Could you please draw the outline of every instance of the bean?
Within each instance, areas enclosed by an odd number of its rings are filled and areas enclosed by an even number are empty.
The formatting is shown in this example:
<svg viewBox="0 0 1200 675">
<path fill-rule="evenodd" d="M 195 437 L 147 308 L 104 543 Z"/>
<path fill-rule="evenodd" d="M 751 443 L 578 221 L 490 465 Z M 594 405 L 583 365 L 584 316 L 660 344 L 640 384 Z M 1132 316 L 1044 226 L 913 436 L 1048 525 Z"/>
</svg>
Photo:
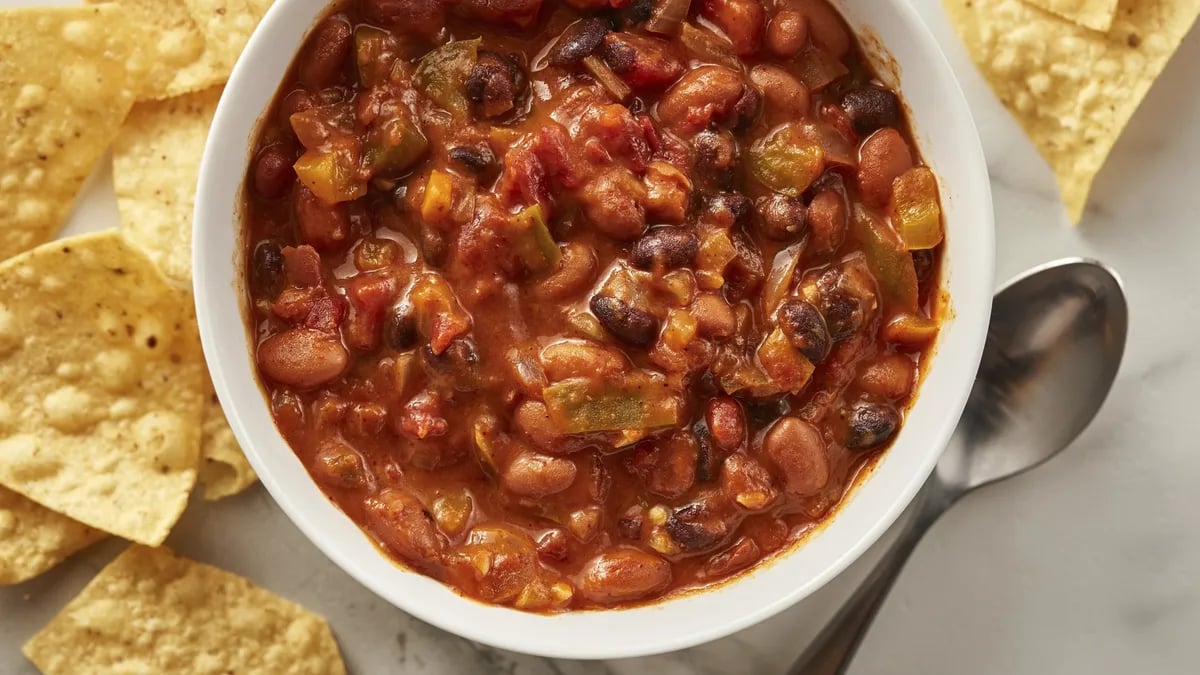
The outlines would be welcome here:
<svg viewBox="0 0 1200 675">
<path fill-rule="evenodd" d="M 740 230 L 735 230 L 731 238 L 735 252 L 734 258 L 728 263 L 724 272 L 726 294 L 731 300 L 747 300 L 762 283 L 766 276 L 764 263 L 759 248 L 750 241 L 745 233 Z"/>
<path fill-rule="evenodd" d="M 726 185 L 731 182 L 739 161 L 739 152 L 737 142 L 727 130 L 705 130 L 696 135 L 692 143 L 695 154 L 695 163 L 697 171 L 720 185 Z"/>
<path fill-rule="evenodd" d="M 726 338 L 732 336 L 736 331 L 737 325 L 735 313 L 729 305 L 721 296 L 711 293 L 705 293 L 697 296 L 691 306 L 689 311 L 696 320 L 698 333 L 703 336 L 708 337 Z"/>
<path fill-rule="evenodd" d="M 633 601 L 652 596 L 664 590 L 670 584 L 672 573 L 670 563 L 662 557 L 631 547 L 622 547 L 603 552 L 589 560 L 581 571 L 578 585 L 584 597 L 593 602 L 607 605 Z"/>
<path fill-rule="evenodd" d="M 679 498 L 692 487 L 695 479 L 697 456 L 697 447 L 694 437 L 684 432 L 679 432 L 666 439 L 647 440 L 639 443 L 628 457 L 628 468 L 641 479 L 647 490 L 669 499 Z"/>
<path fill-rule="evenodd" d="M 346 489 L 358 489 L 366 486 L 370 478 L 362 458 L 348 443 L 334 438 L 323 440 L 314 456 L 312 468 L 315 477 L 321 482 L 332 487 Z"/>
<path fill-rule="evenodd" d="M 629 240 L 637 238 L 645 231 L 646 223 L 644 203 L 647 199 L 646 187 L 627 168 L 613 167 L 596 176 L 583 186 L 579 198 L 583 212 L 592 226 L 609 236 L 621 240 Z"/>
<path fill-rule="evenodd" d="M 260 242 L 255 246 L 253 254 L 252 279 L 252 284 L 255 294 L 266 299 L 273 299 L 278 296 L 285 283 L 285 264 L 281 245 L 277 240 L 269 239 Z"/>
<path fill-rule="evenodd" d="M 544 0 L 460 0 L 456 3 L 451 3 L 444 0 L 439 1 L 453 6 L 456 12 L 465 17 L 486 24 L 502 23 L 522 28 L 527 28 L 536 20 Z"/>
<path fill-rule="evenodd" d="M 739 56 L 750 56 L 757 52 L 762 42 L 766 17 L 764 9 L 759 0 L 702 0 L 700 7 L 700 14 L 714 23 L 725 33 Z"/>
<path fill-rule="evenodd" d="M 471 564 L 470 573 L 477 583 L 476 588 L 481 598 L 489 602 L 500 603 L 512 600 L 533 581 L 538 569 L 536 544 L 528 534 L 512 527 L 503 525 L 481 525 L 473 528 L 469 533 L 465 544 L 462 548 Z"/>
<path fill-rule="evenodd" d="M 744 86 L 742 94 L 735 103 L 733 109 L 733 122 L 732 126 L 735 131 L 745 131 L 751 127 L 762 108 L 762 96 L 754 86 Z"/>
<path fill-rule="evenodd" d="M 692 70 L 685 74 L 658 100 L 657 111 L 660 120 L 667 129 L 686 139 L 709 126 L 712 121 L 720 122 L 725 120 L 745 93 L 745 86 L 741 73 L 722 66 L 709 65 Z"/>
<path fill-rule="evenodd" d="M 865 312 L 859 299 L 842 290 L 834 289 L 827 294 L 823 302 L 824 316 L 832 341 L 836 343 L 850 338 L 861 328 L 865 319 Z"/>
<path fill-rule="evenodd" d="M 692 183 L 685 173 L 666 162 L 657 160 L 650 162 L 643 177 L 647 193 L 647 199 L 645 205 L 647 216 L 660 222 L 677 224 L 685 221 L 691 203 Z"/>
<path fill-rule="evenodd" d="M 322 251 L 338 251 L 347 244 L 350 233 L 350 219 L 344 204 L 327 204 L 321 200 L 306 187 L 300 185 L 293 193 L 293 211 L 302 241 Z"/>
<path fill-rule="evenodd" d="M 890 441 L 899 427 L 900 415 L 894 407 L 886 404 L 865 403 L 854 406 L 850 413 L 848 425 L 847 449 L 867 449 L 879 446 Z"/>
<path fill-rule="evenodd" d="M 561 340 L 546 346 L 539 355 L 540 361 L 547 377 L 551 381 L 559 381 L 575 377 L 600 377 L 621 372 L 626 369 L 626 362 L 622 356 L 606 348 L 591 342 L 579 340 Z"/>
<path fill-rule="evenodd" d="M 750 511 L 760 511 L 766 509 L 775 501 L 777 494 L 770 475 L 764 467 L 755 460 L 742 453 L 733 453 L 723 462 L 721 473 L 721 484 L 723 494 L 738 505 Z"/>
<path fill-rule="evenodd" d="M 849 52 L 851 45 L 851 38 L 849 30 L 836 10 L 831 7 L 826 0 L 797 0 L 798 9 L 804 13 L 808 23 L 809 37 L 813 44 L 829 53 L 833 57 L 840 60 Z"/>
<path fill-rule="evenodd" d="M 862 145 L 859 152 L 859 162 L 858 177 L 860 191 L 864 200 L 870 205 L 878 207 L 886 206 L 891 198 L 893 180 L 913 167 L 913 158 L 907 142 L 895 128 L 884 128 L 871 135 Z"/>
<path fill-rule="evenodd" d="M 766 47 L 772 54 L 782 59 L 786 59 L 796 56 L 804 46 L 808 37 L 808 22 L 804 15 L 796 11 L 788 9 L 782 9 L 771 20 L 768 25 L 765 40 Z"/>
<path fill-rule="evenodd" d="M 293 328 L 270 336 L 260 344 L 257 351 L 257 359 L 260 367 L 267 377 L 283 385 L 299 389 L 312 389 L 335 379 L 341 375 L 346 368 L 349 358 L 347 351 L 337 337 L 322 331 L 305 328 Z"/>
<path fill-rule="evenodd" d="M 708 214 L 715 223 L 721 226 L 730 227 L 740 224 L 752 213 L 752 206 L 750 200 L 744 195 L 738 192 L 730 191 L 709 194 L 705 200 L 705 208 Z"/>
<path fill-rule="evenodd" d="M 561 492 L 569 487 L 575 481 L 577 470 L 575 463 L 568 459 L 547 456 L 531 451 L 522 451 L 505 467 L 501 477 L 502 486 L 513 494 L 537 499 Z"/>
<path fill-rule="evenodd" d="M 420 338 L 414 309 L 409 302 L 401 302 L 394 305 L 385 316 L 383 328 L 383 339 L 387 346 L 398 351 L 405 351 L 415 346 Z"/>
<path fill-rule="evenodd" d="M 440 383 L 458 391 L 467 392 L 479 390 L 481 382 L 479 356 L 473 341 L 461 337 L 453 340 L 441 354 L 434 354 L 431 347 L 427 345 L 419 351 L 425 371 L 431 382 Z"/>
<path fill-rule="evenodd" d="M 759 217 L 758 222 L 760 231 L 769 238 L 778 241 L 793 241 L 801 237 L 806 230 L 808 209 L 800 199 L 780 194 L 773 194 L 757 200 L 756 207 Z"/>
<path fill-rule="evenodd" d="M 832 345 L 831 337 L 825 319 L 814 305 L 797 298 L 786 298 L 775 314 L 780 327 L 793 346 L 813 363 L 819 363 L 827 357 Z"/>
<path fill-rule="evenodd" d="M 673 83 L 686 71 L 686 64 L 679 56 L 673 44 L 664 40 L 627 32 L 612 32 L 605 36 L 602 56 L 611 69 L 618 74 L 635 90 L 658 90 Z"/>
<path fill-rule="evenodd" d="M 900 120 L 900 103 L 898 97 L 892 91 L 871 85 L 864 85 L 846 92 L 840 104 L 852 121 L 855 131 L 861 135 L 867 135 L 883 127 L 895 127 Z"/>
<path fill-rule="evenodd" d="M 421 569 L 429 570 L 440 561 L 446 546 L 445 537 L 437 530 L 434 519 L 414 494 L 402 488 L 390 487 L 382 490 L 364 501 L 367 527 L 384 545 L 407 562 Z"/>
<path fill-rule="evenodd" d="M 742 445 L 746 438 L 746 425 L 744 413 L 739 403 L 731 397 L 725 396 L 711 399 L 708 403 L 705 414 L 706 421 L 714 442 L 719 448 L 727 452 L 732 452 Z"/>
<path fill-rule="evenodd" d="M 540 401 L 526 400 L 517 406 L 513 414 L 513 423 L 515 428 L 527 439 L 540 449 L 556 454 L 561 454 L 562 446 L 566 437 L 557 430 L 550 420 L 546 405 Z"/>
<path fill-rule="evenodd" d="M 308 42 L 308 48 L 303 50 L 298 70 L 298 78 L 301 84 L 311 90 L 319 90 L 335 84 L 348 59 L 353 43 L 352 29 L 348 21 L 340 15 L 327 18 L 315 30 Z"/>
<path fill-rule="evenodd" d="M 560 528 L 552 528 L 543 532 L 536 540 L 536 545 L 538 557 L 545 561 L 560 562 L 566 560 L 569 554 L 569 543 L 566 532 Z"/>
<path fill-rule="evenodd" d="M 639 505 L 635 505 L 628 508 L 617 521 L 617 531 L 623 537 L 630 540 L 636 541 L 641 538 L 641 532 L 646 516 L 646 507 Z"/>
<path fill-rule="evenodd" d="M 858 387 L 870 395 L 891 400 L 905 399 L 911 391 L 916 376 L 916 364 L 911 358 L 903 354 L 884 354 L 874 362 L 867 365 L 860 373 L 857 379 Z"/>
<path fill-rule="evenodd" d="M 295 173 L 292 167 L 292 156 L 279 144 L 273 144 L 263 149 L 259 154 L 256 160 L 253 183 L 256 193 L 260 196 L 267 199 L 275 199 L 285 196 L 291 188 L 295 180 Z"/>
<path fill-rule="evenodd" d="M 435 38 L 446 24 L 445 10 L 446 4 L 441 0 L 362 0 L 363 13 L 373 22 L 393 30 L 429 38 Z"/>
<path fill-rule="evenodd" d="M 649 313 L 631 306 L 616 297 L 598 294 L 592 297 L 589 306 L 603 327 L 619 339 L 629 345 L 638 347 L 650 345 L 657 337 L 659 330 L 659 321 Z"/>
<path fill-rule="evenodd" d="M 526 78 L 523 70 L 514 60 L 502 54 L 486 50 L 480 50 L 475 64 L 469 73 L 464 84 L 467 97 L 477 104 L 484 117 L 493 118 L 504 114 L 514 109 L 518 99 L 526 88 Z"/>
<path fill-rule="evenodd" d="M 597 18 L 585 18 L 570 24 L 563 32 L 552 46 L 547 54 L 549 64 L 556 67 L 565 67 L 572 66 L 598 49 L 604 41 L 606 35 L 609 31 L 609 25 L 604 21 Z"/>
<path fill-rule="evenodd" d="M 789 495 L 796 497 L 809 496 L 823 489 L 829 481 L 829 461 L 826 455 L 825 443 L 820 431 L 810 423 L 797 417 L 787 416 L 778 420 L 769 430 L 763 440 L 763 452 L 774 464 L 783 476 L 785 489 Z"/>
<path fill-rule="evenodd" d="M 686 551 L 693 553 L 710 549 L 721 543 L 729 533 L 730 525 L 723 520 L 713 516 L 707 505 L 701 502 L 686 505 L 672 512 L 665 524 L 666 531 L 677 544 Z"/>
<path fill-rule="evenodd" d="M 492 150 L 485 145 L 478 146 L 460 146 L 452 148 L 447 152 L 450 159 L 461 164 L 469 170 L 475 173 L 483 173 L 493 166 L 496 158 Z"/>
<path fill-rule="evenodd" d="M 654 268 L 661 270 L 678 268 L 691 264 L 699 248 L 699 238 L 693 231 L 677 227 L 660 227 L 651 230 L 634 244 L 630 252 L 630 261 L 636 268 L 648 270 Z"/>
<path fill-rule="evenodd" d="M 588 245 L 578 242 L 569 242 L 560 246 L 562 256 L 551 273 L 537 285 L 536 291 L 539 296 L 549 299 L 560 299 L 568 297 L 591 286 L 598 268 L 598 261 L 594 250 Z"/>
<path fill-rule="evenodd" d="M 832 253 L 841 247 L 847 227 L 847 215 L 845 202 L 841 194 L 834 190 L 823 190 L 815 195 L 808 207 L 807 222 L 811 233 L 810 245 L 816 253 Z"/>
<path fill-rule="evenodd" d="M 808 89 L 798 80 L 787 71 L 777 66 L 765 64 L 758 64 L 750 71 L 749 79 L 763 96 L 766 111 L 769 120 L 791 120 L 806 115 L 810 106 L 810 97 Z"/>
<path fill-rule="evenodd" d="M 762 554 L 760 548 L 754 540 L 748 537 L 741 537 L 726 549 L 713 555 L 706 564 L 704 568 L 704 576 L 711 578 L 720 578 L 728 576 L 749 566 L 759 559 Z"/>
</svg>

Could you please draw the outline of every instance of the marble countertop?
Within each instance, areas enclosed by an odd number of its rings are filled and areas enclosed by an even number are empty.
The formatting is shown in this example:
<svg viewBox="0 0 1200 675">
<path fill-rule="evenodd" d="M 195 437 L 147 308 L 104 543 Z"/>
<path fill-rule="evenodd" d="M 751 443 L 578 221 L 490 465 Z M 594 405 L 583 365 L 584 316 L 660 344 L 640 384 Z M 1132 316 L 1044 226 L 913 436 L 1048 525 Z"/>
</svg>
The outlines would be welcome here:
<svg viewBox="0 0 1200 675">
<path fill-rule="evenodd" d="M 1196 673 L 1200 663 L 1200 532 L 1195 488 L 1200 482 L 1200 416 L 1195 413 L 1200 366 L 1191 329 L 1200 330 L 1200 302 L 1193 301 L 1200 240 L 1200 172 L 1194 159 L 1200 155 L 1200 103 L 1194 84 L 1200 74 L 1200 29 L 1193 30 L 1129 126 L 1100 177 L 1082 227 L 1071 227 L 1056 199 L 1052 174 L 973 68 L 945 20 L 938 0 L 912 0 L 941 40 L 966 90 L 985 146 L 995 197 L 999 282 L 1036 264 L 1063 256 L 1092 256 L 1113 265 L 1124 278 L 1133 309 L 1129 348 L 1117 385 L 1096 421 L 1066 453 L 1036 471 L 967 498 L 938 524 L 917 550 L 863 647 L 853 673 L 1103 675 Z M 548 660 L 484 648 L 414 620 L 367 591 L 324 558 L 289 522 L 260 486 L 243 495 L 213 504 L 194 504 L 167 542 L 182 553 L 239 573 L 330 618 L 350 669 L 355 674 L 497 673 L 528 675 L 782 673 L 867 570 L 879 547 L 813 597 L 766 622 L 717 642 L 663 656 L 606 662 Z M 106 542 L 32 583 L 0 589 L 0 674 L 35 673 L 18 648 L 122 548 L 119 542 Z M 116 219 L 107 173 L 101 170 L 69 229 L 91 229 L 86 213 Z"/>
</svg>

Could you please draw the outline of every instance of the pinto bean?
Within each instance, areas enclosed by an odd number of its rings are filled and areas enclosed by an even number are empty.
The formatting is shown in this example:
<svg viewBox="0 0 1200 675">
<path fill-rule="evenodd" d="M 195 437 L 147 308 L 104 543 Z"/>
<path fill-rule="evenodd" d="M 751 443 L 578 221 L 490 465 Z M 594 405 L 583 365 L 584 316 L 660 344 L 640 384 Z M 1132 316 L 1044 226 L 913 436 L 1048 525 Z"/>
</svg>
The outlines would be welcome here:
<svg viewBox="0 0 1200 675">
<path fill-rule="evenodd" d="M 293 193 L 293 211 L 302 241 L 321 251 L 338 251 L 347 244 L 350 233 L 350 220 L 345 204 L 327 204 L 321 200 L 306 187 L 300 184 Z"/>
<path fill-rule="evenodd" d="M 577 469 L 575 463 L 568 459 L 547 456 L 531 451 L 524 451 L 515 456 L 502 473 L 501 480 L 503 487 L 511 493 L 525 497 L 540 498 L 561 492 L 569 487 L 575 480 Z"/>
<path fill-rule="evenodd" d="M 692 183 L 686 174 L 665 161 L 652 161 L 647 167 L 643 180 L 647 191 L 647 198 L 645 205 L 647 216 L 660 222 L 676 224 L 681 223 L 685 220 L 691 203 Z"/>
<path fill-rule="evenodd" d="M 792 120 L 804 115 L 808 112 L 810 105 L 810 95 L 808 89 L 798 80 L 784 69 L 777 66 L 766 64 L 758 64 L 749 72 L 749 79 L 763 96 L 765 111 L 769 120 Z"/>
<path fill-rule="evenodd" d="M 258 364 L 267 377 L 283 385 L 299 389 L 312 389 L 335 379 L 341 375 L 346 368 L 349 358 L 347 351 L 337 337 L 322 331 L 306 328 L 293 328 L 270 336 L 260 344 L 257 351 Z"/>
<path fill-rule="evenodd" d="M 611 237 L 621 240 L 635 239 L 644 232 L 646 225 L 645 203 L 647 199 L 646 187 L 628 169 L 613 167 L 600 174 L 584 185 L 579 196 L 583 212 L 592 226 Z"/>
<path fill-rule="evenodd" d="M 474 19 L 486 24 L 505 24 L 521 28 L 527 28 L 536 20 L 544 0 L 461 0 L 456 3 L 451 3 L 444 0 L 438 0 L 448 5 L 452 5 L 456 13 L 469 19 Z"/>
<path fill-rule="evenodd" d="M 913 158 L 908 145 L 901 134 L 894 128 L 883 128 L 872 135 L 861 145 L 858 175 L 859 187 L 864 201 L 873 206 L 880 207 L 885 206 L 891 198 L 893 180 L 913 167 Z"/>
<path fill-rule="evenodd" d="M 699 11 L 701 15 L 720 27 L 732 44 L 736 53 L 740 56 L 749 56 L 755 54 L 762 42 L 766 19 L 765 10 L 759 0 L 702 0 Z"/>
<path fill-rule="evenodd" d="M 800 497 L 812 495 L 825 487 L 829 480 L 830 469 L 824 441 L 820 431 L 810 423 L 797 417 L 785 416 L 778 420 L 769 430 L 763 440 L 763 452 L 771 460 L 782 475 L 785 489 L 789 495 Z"/>
<path fill-rule="evenodd" d="M 709 578 L 723 578 L 739 571 L 749 566 L 759 559 L 762 554 L 760 548 L 754 540 L 748 537 L 741 537 L 727 548 L 713 555 L 706 564 L 704 568 L 704 575 Z"/>
<path fill-rule="evenodd" d="M 432 39 L 438 35 L 446 24 L 445 9 L 447 4 L 440 0 L 362 0 L 363 13 L 375 23 L 393 30 Z"/>
<path fill-rule="evenodd" d="M 434 519 L 414 494 L 402 488 L 390 487 L 382 490 L 364 501 L 367 529 L 388 548 L 402 559 L 420 569 L 430 569 L 440 561 L 446 547 L 445 537 L 438 531 Z"/>
<path fill-rule="evenodd" d="M 693 231 L 677 227 L 659 227 L 650 231 L 635 243 L 630 251 L 630 262 L 636 267 L 642 269 L 672 269 L 685 266 L 691 263 L 699 249 L 699 238 Z"/>
<path fill-rule="evenodd" d="M 660 326 L 658 320 L 653 315 L 634 307 L 615 297 L 598 294 L 592 297 L 589 306 L 603 327 L 623 342 L 631 346 L 640 347 L 649 345 L 657 338 Z"/>
<path fill-rule="evenodd" d="M 682 76 L 660 99 L 657 106 L 658 116 L 665 128 L 684 138 L 689 138 L 707 127 L 712 122 L 726 121 L 744 94 L 745 84 L 741 75 L 736 71 L 722 66 L 708 65 L 690 71 Z"/>
<path fill-rule="evenodd" d="M 302 50 L 298 70 L 298 80 L 309 90 L 319 90 L 337 83 L 337 79 L 347 62 L 353 43 L 352 29 L 348 21 L 339 14 L 325 19 L 316 29 L 309 41 L 308 48 Z"/>
<path fill-rule="evenodd" d="M 871 395 L 892 400 L 900 400 L 906 398 L 912 390 L 916 373 L 916 364 L 911 358 L 903 354 L 892 353 L 882 356 L 874 362 L 866 366 L 860 373 L 857 379 L 858 386 L 865 392 Z"/>
<path fill-rule="evenodd" d="M 808 23 L 806 18 L 802 13 L 789 9 L 781 9 L 771 20 L 768 25 L 765 38 L 765 45 L 772 54 L 783 59 L 792 58 L 802 50 L 808 38 Z"/>
<path fill-rule="evenodd" d="M 697 456 L 697 446 L 691 434 L 680 432 L 667 439 L 648 440 L 637 444 L 633 451 L 627 458 L 627 464 L 632 473 L 638 476 L 649 491 L 669 499 L 678 498 L 691 488 L 695 479 Z"/>
<path fill-rule="evenodd" d="M 592 342 L 577 340 L 561 340 L 548 345 L 540 352 L 539 359 L 549 381 L 559 381 L 574 377 L 594 377 L 617 373 L 626 369 L 626 363 L 620 354 Z"/>
<path fill-rule="evenodd" d="M 815 195 L 808 207 L 807 221 L 810 229 L 810 245 L 816 253 L 832 253 L 840 247 L 844 239 L 847 226 L 847 213 L 844 198 L 834 190 L 823 190 Z"/>
<path fill-rule="evenodd" d="M 722 450 L 730 452 L 735 450 L 745 442 L 747 432 L 744 411 L 736 400 L 727 396 L 721 396 L 710 400 L 706 408 L 705 419 L 715 444 Z"/>
<path fill-rule="evenodd" d="M 520 433 L 537 447 L 552 454 L 564 454 L 564 450 L 573 449 L 578 446 L 570 443 L 567 436 L 563 435 L 551 422 L 545 404 L 540 401 L 524 400 L 513 412 L 513 424 Z"/>
<path fill-rule="evenodd" d="M 797 298 L 788 298 L 780 305 L 776 315 L 780 327 L 793 346 L 813 363 L 819 363 L 827 357 L 832 345 L 832 339 L 824 318 L 815 306 Z"/>
<path fill-rule="evenodd" d="M 602 54 L 605 61 L 614 72 L 620 75 L 633 89 L 644 90 L 660 89 L 674 83 L 686 70 L 685 62 L 679 57 L 672 44 L 664 40 L 628 32 L 612 32 L 605 37 Z"/>
<path fill-rule="evenodd" d="M 721 475 L 722 492 L 731 500 L 749 511 L 760 511 L 769 507 L 775 500 L 778 494 L 766 469 L 755 460 L 742 453 L 735 453 L 727 457 L 722 466 Z"/>
<path fill-rule="evenodd" d="M 285 196 L 293 186 L 296 177 L 293 167 L 293 157 L 291 153 L 287 152 L 281 144 L 273 144 L 263 149 L 259 154 L 256 160 L 253 181 L 255 191 L 258 195 L 267 199 L 276 199 Z"/>
<path fill-rule="evenodd" d="M 560 247 L 562 256 L 551 273 L 537 285 L 536 291 L 539 296 L 549 299 L 560 299 L 568 297 L 589 287 L 594 280 L 598 267 L 598 261 L 594 250 L 585 244 L 577 242 L 568 242 Z"/>
<path fill-rule="evenodd" d="M 622 547 L 603 552 L 588 561 L 581 571 L 578 585 L 583 596 L 593 602 L 606 605 L 633 601 L 653 596 L 665 589 L 669 585 L 672 575 L 670 562 L 659 556 L 633 547 Z"/>
<path fill-rule="evenodd" d="M 886 404 L 865 403 L 854 406 L 850 413 L 848 424 L 849 428 L 846 445 L 850 449 L 869 449 L 886 443 L 892 439 L 900 425 L 900 414 L 893 406 Z"/>
</svg>

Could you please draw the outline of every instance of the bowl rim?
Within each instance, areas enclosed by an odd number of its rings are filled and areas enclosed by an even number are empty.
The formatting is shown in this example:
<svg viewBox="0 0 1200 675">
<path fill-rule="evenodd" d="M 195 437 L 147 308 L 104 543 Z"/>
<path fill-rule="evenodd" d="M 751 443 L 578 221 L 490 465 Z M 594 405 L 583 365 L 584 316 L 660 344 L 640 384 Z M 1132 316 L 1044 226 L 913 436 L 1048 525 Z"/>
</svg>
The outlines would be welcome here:
<svg viewBox="0 0 1200 675">
<path fill-rule="evenodd" d="M 397 565 L 377 550 L 374 555 L 401 574 L 382 573 L 377 561 L 360 559 L 363 547 L 326 528 L 331 507 L 365 544 L 369 538 L 320 492 L 320 504 L 300 497 L 317 489 L 305 470 L 308 487 L 287 483 L 278 461 L 263 448 L 285 442 L 272 420 L 255 422 L 247 408 L 265 408 L 265 395 L 254 373 L 252 392 L 230 370 L 239 357 L 226 343 L 234 329 L 243 335 L 243 361 L 251 349 L 238 266 L 241 238 L 239 190 L 232 202 L 235 236 L 232 279 L 210 270 L 221 266 L 208 223 L 230 223 L 229 198 L 211 199 L 210 195 L 228 194 L 228 181 L 242 182 L 251 156 L 250 143 L 279 84 L 266 93 L 267 101 L 247 118 L 243 98 L 260 99 L 262 91 L 253 91 L 255 62 L 270 50 L 285 51 L 284 64 L 291 62 L 295 50 L 280 50 L 277 37 L 295 33 L 284 25 L 302 15 L 306 35 L 330 0 L 293 0 L 274 4 L 265 15 L 232 72 L 215 115 L 201 165 L 193 221 L 193 287 L 202 343 L 215 389 L 235 436 L 268 492 L 287 516 L 321 552 L 358 582 L 404 612 L 451 633 L 495 647 L 552 658 L 599 659 L 645 656 L 686 648 L 726 636 L 769 618 L 812 594 L 844 570 L 883 535 L 907 507 L 932 470 L 952 432 L 968 396 L 973 378 L 961 374 L 942 398 L 943 421 L 933 435 L 923 439 L 929 449 L 907 470 L 907 478 L 867 505 L 864 493 L 892 453 L 891 449 L 877 460 L 868 478 L 859 481 L 815 535 L 757 568 L 713 588 L 636 607 L 542 615 L 480 603 Z M 991 193 L 982 146 L 963 92 L 934 36 L 914 8 L 904 0 L 888 0 L 912 34 L 951 100 L 942 102 L 964 126 L 965 142 L 955 147 L 972 170 L 953 179 L 965 183 L 974 200 L 968 207 L 981 257 L 958 271 L 977 280 L 971 297 L 952 296 L 956 341 L 964 345 L 958 367 L 975 374 L 985 341 L 994 281 L 995 247 Z M 815 573 L 784 587 L 772 586 L 771 593 L 741 600 L 741 605 L 754 605 L 685 630 L 661 631 L 650 630 L 669 615 L 700 609 L 711 612 L 722 604 L 707 598 L 730 597 L 759 577 L 776 577 L 789 560 L 806 557 L 802 552 L 820 546 L 822 535 L 852 512 L 867 511 L 871 523 L 859 528 L 850 543 L 835 546 Z M 231 328 L 228 304 L 217 297 L 231 291 L 238 297 L 235 328 Z M 627 639 L 596 639 L 595 630 L 609 630 Z M 927 393 L 922 390 L 913 406 L 919 408 Z M 622 622 L 636 624 L 629 631 L 614 625 Z M 939 339 L 937 364 L 945 350 Z M 838 6 L 859 0 L 832 0 Z M 236 132 L 250 123 L 249 135 Z M 288 461 L 299 464 L 289 447 Z M 292 38 L 298 48 L 302 36 Z M 247 396 L 259 398 L 257 407 Z"/>
</svg>

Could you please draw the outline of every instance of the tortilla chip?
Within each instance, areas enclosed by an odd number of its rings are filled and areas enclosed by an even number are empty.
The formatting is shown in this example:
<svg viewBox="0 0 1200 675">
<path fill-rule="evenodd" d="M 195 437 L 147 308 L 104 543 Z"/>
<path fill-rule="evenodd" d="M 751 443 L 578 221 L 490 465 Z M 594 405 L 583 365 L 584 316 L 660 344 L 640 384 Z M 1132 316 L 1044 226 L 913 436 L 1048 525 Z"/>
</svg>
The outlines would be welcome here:
<svg viewBox="0 0 1200 675">
<path fill-rule="evenodd" d="M 1200 12 L 1200 0 L 1121 0 L 1110 32 L 1100 33 L 1068 23 L 1021 0 L 943 0 L 950 18 L 975 61 L 998 96 L 1025 129 L 1057 175 L 1062 195 L 1073 223 L 1081 220 L 1092 182 L 1120 134 Z"/>
<path fill-rule="evenodd" d="M 132 62 L 143 72 L 142 85 L 137 94 L 137 100 L 165 98 L 202 89 L 224 81 L 209 69 L 193 67 L 205 53 L 205 38 L 182 0 L 112 0 L 124 11 L 128 22 L 124 29 L 127 39 L 133 46 Z M 104 0 L 86 0 L 88 4 L 101 4 Z"/>
<path fill-rule="evenodd" d="M 15 584 L 35 577 L 47 571 L 78 551 L 105 537 L 103 533 L 43 507 L 19 494 L 0 487 L 0 585 Z"/>
<path fill-rule="evenodd" d="M 121 10 L 111 4 L 91 7 L 31 8 L 0 10 L 0 102 L 0 188 L 0 261 L 50 239 L 71 211 L 73 200 L 115 134 L 132 103 L 139 81 L 126 70 L 131 48 Z"/>
<path fill-rule="evenodd" d="M 113 230 L 54 241 L 0 264 L 0 406 L 0 483 L 51 509 L 93 527 L 139 542 L 161 543 L 182 511 L 196 479 L 200 440 L 204 369 L 189 291 L 168 282 L 148 258 Z"/>
<path fill-rule="evenodd" d="M 204 497 L 209 500 L 216 500 L 242 492 L 257 481 L 257 476 L 244 455 L 228 423 L 210 382 L 207 387 L 210 395 L 206 405 L 203 426 L 202 459 L 199 469 L 199 480 L 205 485 Z"/>
<path fill-rule="evenodd" d="M 225 82 L 251 34 L 270 3 L 261 0 L 182 0 L 204 36 L 206 43 L 203 66 L 208 72 L 219 74 L 220 78 L 213 83 Z"/>
<path fill-rule="evenodd" d="M 145 102 L 135 105 L 113 145 L 113 180 L 118 202 L 122 230 L 130 240 L 142 247 L 168 276 L 183 281 L 191 280 L 192 214 L 199 167 L 208 132 L 222 88 L 214 87 L 207 90 L 161 101 Z"/>
<path fill-rule="evenodd" d="M 1107 32 L 1110 28 L 1116 12 L 1118 0 L 1025 0 L 1030 4 L 1067 19 L 1083 27 L 1102 32 Z"/>
<path fill-rule="evenodd" d="M 23 652 L 45 675 L 85 673 L 238 673 L 338 675 L 346 670 L 330 628 L 322 618 L 231 573 L 179 557 L 165 548 L 154 549 L 133 545 L 107 566 L 50 623 L 24 645 Z"/>
</svg>

